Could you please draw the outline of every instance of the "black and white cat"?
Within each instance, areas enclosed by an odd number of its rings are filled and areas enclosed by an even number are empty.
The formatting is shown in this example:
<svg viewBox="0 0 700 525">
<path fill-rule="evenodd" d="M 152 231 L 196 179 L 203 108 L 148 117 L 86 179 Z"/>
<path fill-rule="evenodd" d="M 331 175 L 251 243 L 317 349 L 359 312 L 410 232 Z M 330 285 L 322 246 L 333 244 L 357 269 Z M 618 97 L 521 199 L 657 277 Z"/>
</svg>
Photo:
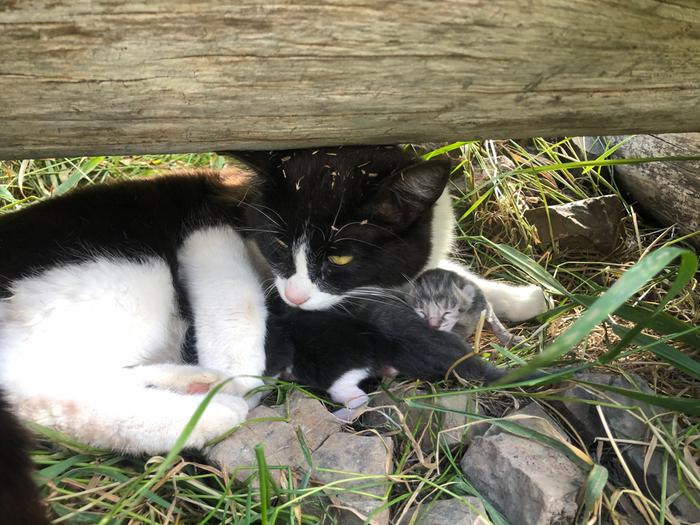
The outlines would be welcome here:
<svg viewBox="0 0 700 525">
<path fill-rule="evenodd" d="M 449 252 L 454 221 L 446 185 L 451 166 L 443 161 L 419 162 L 408 153 L 394 147 L 357 147 L 239 154 L 259 174 L 255 182 L 231 181 L 216 174 L 182 175 L 91 187 L 0 217 L 0 384 L 21 417 L 64 431 L 90 445 L 133 452 L 159 453 L 170 449 L 203 397 L 201 386 L 235 377 L 211 402 L 186 445 L 198 447 L 244 420 L 249 406 L 242 396 L 260 384 L 265 365 L 266 320 L 264 273 L 270 269 L 279 295 L 290 306 L 304 310 L 327 310 L 364 287 L 393 287 L 440 263 Z M 499 299 L 499 285 L 484 291 L 492 305 L 502 304 L 504 316 L 515 319 L 534 316 L 546 308 L 541 291 L 535 287 L 508 289 L 508 300 Z M 196 354 L 196 364 L 186 364 L 185 354 Z"/>
</svg>

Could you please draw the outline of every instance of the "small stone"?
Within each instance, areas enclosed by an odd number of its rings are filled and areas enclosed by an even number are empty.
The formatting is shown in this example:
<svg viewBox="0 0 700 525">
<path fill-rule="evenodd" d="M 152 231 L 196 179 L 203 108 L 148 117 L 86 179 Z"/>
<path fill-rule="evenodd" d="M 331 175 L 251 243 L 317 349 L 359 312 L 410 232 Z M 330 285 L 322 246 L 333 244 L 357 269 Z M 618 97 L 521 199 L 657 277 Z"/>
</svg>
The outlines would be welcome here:
<svg viewBox="0 0 700 525">
<path fill-rule="evenodd" d="M 459 499 L 434 500 L 428 504 L 419 505 L 411 508 L 397 525 L 408 525 L 413 517 L 417 514 L 414 525 L 484 525 L 488 522 L 483 518 L 487 517 L 486 510 L 481 500 L 475 497 L 467 496 L 463 498 L 467 503 Z"/>
<path fill-rule="evenodd" d="M 647 451 L 647 447 L 638 445 L 623 446 L 623 457 L 633 472 L 639 486 L 648 488 L 658 502 L 662 490 L 663 468 L 663 452 L 659 449 L 655 450 L 647 466 L 644 465 Z M 685 496 L 681 494 L 671 503 L 671 509 L 676 518 L 682 518 L 686 523 L 700 524 L 700 509 L 696 506 Z M 666 492 L 668 500 L 674 494 L 681 491 L 673 460 L 669 457 L 667 468 L 667 483 Z M 700 502 L 700 493 L 694 491 L 695 500 Z M 687 490 L 694 490 L 686 483 Z"/>
<path fill-rule="evenodd" d="M 570 441 L 564 431 L 544 410 L 537 402 L 532 402 L 524 407 L 512 412 L 508 413 L 507 416 L 512 422 L 518 425 L 552 437 L 564 441 Z M 485 433 L 484 436 L 490 436 L 505 432 L 502 428 L 495 424 L 492 424 Z"/>
<path fill-rule="evenodd" d="M 533 525 L 561 525 L 573 523 L 577 510 L 576 497 L 586 478 L 585 473 L 561 452 L 537 442 L 503 432 L 495 435 L 476 438 L 461 461 L 461 467 L 466 476 L 479 492 L 489 498 L 510 523 Z"/>
<path fill-rule="evenodd" d="M 288 401 L 288 414 L 289 422 L 295 429 L 298 428 L 302 431 L 308 447 L 313 451 L 317 449 L 329 436 L 341 430 L 342 426 L 342 422 L 335 417 L 321 402 L 300 392 L 296 391 L 290 397 Z"/>
<path fill-rule="evenodd" d="M 424 452 L 431 452 L 435 450 L 438 437 L 444 445 L 468 444 L 474 436 L 486 430 L 487 424 L 465 426 L 478 420 L 474 415 L 479 413 L 478 400 L 473 394 L 463 392 L 446 394 L 438 392 L 432 397 L 425 397 L 417 401 L 423 404 L 439 407 L 446 410 L 436 410 L 426 407 L 409 407 L 404 399 L 410 397 L 431 395 L 431 393 L 412 385 L 407 388 L 403 386 L 388 393 L 383 391 L 376 393 L 371 397 L 368 411 L 363 414 L 363 423 L 369 427 L 392 431 L 400 429 L 400 413 L 404 416 L 405 424 L 419 441 Z"/>
<path fill-rule="evenodd" d="M 336 433 L 328 438 L 313 454 L 314 469 L 313 474 L 314 480 L 322 484 L 365 475 L 373 475 L 388 476 L 391 470 L 393 443 L 391 439 L 372 436 L 362 436 L 346 433 Z M 341 514 L 339 523 L 350 525 L 363 523 L 371 514 L 385 504 L 388 487 L 388 478 L 366 479 L 339 484 L 328 490 L 327 494 L 335 504 Z M 369 523 L 376 525 L 388 525 L 389 513 L 386 509 L 372 516 Z M 377 497 L 347 491 L 349 489 L 371 494 Z"/>
<path fill-rule="evenodd" d="M 587 385 L 573 384 L 562 394 L 567 400 L 560 403 L 560 409 L 588 445 L 592 445 L 597 437 L 607 437 L 595 404 L 584 403 L 577 400 L 597 400 L 605 404 L 618 403 L 622 408 L 603 406 L 601 408 L 611 433 L 615 439 L 648 442 L 651 433 L 646 424 L 633 414 L 629 408 L 634 406 L 637 416 L 643 415 L 647 419 L 654 417 L 655 413 L 654 409 L 646 403 L 629 398 L 623 395 L 602 390 L 597 391 Z M 653 453 L 648 466 L 644 465 L 648 447 L 619 442 L 618 445 L 639 486 L 649 490 L 651 496 L 658 501 L 661 495 L 662 485 L 662 450 L 658 449 Z M 587 382 L 613 386 L 649 393 L 653 392 L 646 382 L 637 375 L 631 374 L 632 384 L 624 377 L 616 375 L 597 373 L 576 374 L 576 378 Z M 700 522 L 700 511 L 685 495 L 681 495 L 671 503 L 672 511 L 690 523 Z M 679 481 L 672 462 L 670 459 L 667 475 L 667 498 L 680 490 Z M 700 494 L 696 494 L 695 498 L 700 500 Z"/>
<path fill-rule="evenodd" d="M 608 405 L 612 402 L 620 404 L 621 408 L 601 406 L 603 412 L 613 436 L 617 438 L 635 440 L 645 440 L 648 436 L 648 430 L 646 424 L 630 413 L 629 407 L 636 407 L 638 413 L 643 413 L 648 417 L 653 417 L 653 412 L 650 406 L 643 402 L 634 400 L 623 395 L 601 390 L 599 391 L 582 384 L 573 384 L 561 395 L 568 400 L 561 402 L 561 408 L 568 421 L 574 426 L 588 444 L 592 444 L 596 437 L 605 437 L 605 432 L 597 409 L 598 405 L 579 401 L 598 401 Z M 647 383 L 638 376 L 631 375 L 635 385 L 630 384 L 628 380 L 621 376 L 598 373 L 583 373 L 575 375 L 577 380 L 629 389 L 639 389 L 645 393 L 652 393 Z"/>
<path fill-rule="evenodd" d="M 526 210 L 524 216 L 537 230 L 540 241 L 545 245 L 550 245 L 556 242 L 561 249 L 577 252 L 589 252 L 593 250 L 605 255 L 611 253 L 621 241 L 622 233 L 621 223 L 626 214 L 624 207 L 620 199 L 614 195 L 605 195 L 564 204 Z"/>
<path fill-rule="evenodd" d="M 486 423 L 467 425 L 478 420 L 474 415 L 479 413 L 477 398 L 472 394 L 465 392 L 461 392 L 457 394 L 434 397 L 435 406 L 448 410 L 444 412 L 435 410 L 436 417 L 434 422 L 435 426 L 435 434 L 440 436 L 442 443 L 448 445 L 469 444 L 474 437 L 487 427 Z"/>
<path fill-rule="evenodd" d="M 262 445 L 268 466 L 289 466 L 293 468 L 307 465 L 294 429 L 289 423 L 280 420 L 280 414 L 267 406 L 258 406 L 249 413 L 248 420 L 244 423 L 229 437 L 212 447 L 208 454 L 209 459 L 230 472 L 240 481 L 244 481 L 257 471 L 255 448 L 258 444 Z M 269 472 L 274 475 L 283 476 L 285 472 L 273 469 Z M 257 419 L 275 419 L 264 421 L 254 421 Z"/>
<path fill-rule="evenodd" d="M 400 420 L 399 413 L 402 414 L 407 422 L 417 420 L 423 419 L 420 413 L 425 411 L 419 408 L 409 408 L 404 401 L 404 398 L 427 394 L 426 392 L 419 389 L 414 385 L 407 386 L 402 385 L 388 391 L 380 390 L 371 394 L 368 409 L 362 415 L 362 421 L 365 426 L 385 430 L 396 430 L 400 428 Z"/>
</svg>

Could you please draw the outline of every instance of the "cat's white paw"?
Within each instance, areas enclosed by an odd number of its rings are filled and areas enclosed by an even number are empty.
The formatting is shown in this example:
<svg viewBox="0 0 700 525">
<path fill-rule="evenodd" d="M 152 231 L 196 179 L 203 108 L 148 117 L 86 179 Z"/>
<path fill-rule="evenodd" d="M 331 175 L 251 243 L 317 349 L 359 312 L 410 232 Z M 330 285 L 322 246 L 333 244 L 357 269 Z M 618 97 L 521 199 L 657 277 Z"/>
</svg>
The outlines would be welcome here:
<svg viewBox="0 0 700 525">
<path fill-rule="evenodd" d="M 221 391 L 228 394 L 242 397 L 251 390 L 263 385 L 262 379 L 258 377 L 234 377 L 225 384 Z"/>
<path fill-rule="evenodd" d="M 208 405 L 187 441 L 187 446 L 201 449 L 209 442 L 229 431 L 244 422 L 248 412 L 248 405 L 242 398 L 223 394 L 218 394 Z"/>
<path fill-rule="evenodd" d="M 212 386 L 226 379 L 226 375 L 218 371 L 197 366 L 172 363 L 157 364 L 137 366 L 127 369 L 128 373 L 146 386 L 162 389 L 184 394 L 199 394 L 208 392 Z"/>
<path fill-rule="evenodd" d="M 494 306 L 494 310 L 502 310 L 496 312 L 499 317 L 505 317 L 511 321 L 518 322 L 530 319 L 547 311 L 550 307 L 543 291 L 539 286 L 535 285 L 512 287 L 499 309 Z"/>
</svg>

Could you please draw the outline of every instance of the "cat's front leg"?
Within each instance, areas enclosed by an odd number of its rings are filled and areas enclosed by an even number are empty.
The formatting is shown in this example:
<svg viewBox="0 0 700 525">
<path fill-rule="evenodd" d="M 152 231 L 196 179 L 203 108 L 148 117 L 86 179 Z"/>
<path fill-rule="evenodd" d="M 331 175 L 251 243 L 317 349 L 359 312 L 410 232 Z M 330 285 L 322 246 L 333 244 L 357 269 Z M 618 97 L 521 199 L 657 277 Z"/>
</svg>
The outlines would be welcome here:
<svg viewBox="0 0 700 525">
<path fill-rule="evenodd" d="M 267 312 L 262 287 L 248 255 L 247 249 L 241 236 L 230 226 L 219 226 L 196 230 L 187 237 L 178 253 L 181 275 L 192 307 L 199 364 L 203 367 L 219 371 L 233 378 L 227 389 L 241 396 L 262 384 L 261 377 L 265 369 L 265 340 Z"/>
</svg>

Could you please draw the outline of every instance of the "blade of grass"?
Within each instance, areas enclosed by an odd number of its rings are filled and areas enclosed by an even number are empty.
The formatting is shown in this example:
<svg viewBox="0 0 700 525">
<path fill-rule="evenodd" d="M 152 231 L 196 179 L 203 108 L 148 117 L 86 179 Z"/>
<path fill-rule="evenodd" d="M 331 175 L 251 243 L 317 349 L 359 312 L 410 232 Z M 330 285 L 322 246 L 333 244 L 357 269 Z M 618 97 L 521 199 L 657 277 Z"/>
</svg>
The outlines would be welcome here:
<svg viewBox="0 0 700 525">
<path fill-rule="evenodd" d="M 655 313 L 655 308 L 651 306 L 641 305 L 634 306 L 625 304 L 616 309 L 615 315 L 637 324 L 644 322 L 646 327 L 662 334 L 668 335 L 673 334 L 681 334 L 676 338 L 694 348 L 700 348 L 700 326 L 693 327 L 665 312 L 661 312 Z M 597 298 L 584 295 L 576 295 L 572 297 L 576 302 L 589 307 L 595 302 Z"/>
<path fill-rule="evenodd" d="M 692 279 L 697 268 L 697 257 L 693 252 L 672 247 L 667 247 L 648 254 L 626 272 L 577 320 L 563 333 L 552 342 L 542 353 L 530 360 L 528 364 L 499 380 L 497 384 L 509 383 L 526 376 L 538 369 L 553 364 L 585 338 L 601 322 L 613 313 L 628 299 L 639 290 L 650 280 L 670 264 L 675 258 L 680 258 L 681 262 L 675 281 L 657 309 L 659 311 L 671 299 Z M 624 337 L 601 363 L 608 363 L 617 356 L 628 342 Z M 645 327 L 639 323 L 628 335 L 630 339 Z"/>
<path fill-rule="evenodd" d="M 664 396 L 656 394 L 648 394 L 635 390 L 617 387 L 610 385 L 601 384 L 585 381 L 578 379 L 577 381 L 588 386 L 620 394 L 635 400 L 642 401 L 648 404 L 681 412 L 693 416 L 700 416 L 700 404 L 697 399 L 673 397 Z"/>
<path fill-rule="evenodd" d="M 641 333 L 634 336 L 633 343 L 638 344 L 641 350 L 646 350 L 652 352 L 665 361 L 671 364 L 677 369 L 699 380 L 700 380 L 700 362 L 691 358 L 680 351 L 664 343 L 662 340 Z M 630 330 L 617 324 L 612 323 L 613 332 L 620 337 L 625 337 L 630 331 Z"/>
<path fill-rule="evenodd" d="M 496 250 L 499 254 L 538 282 L 542 286 L 546 288 L 551 292 L 563 295 L 568 295 L 568 291 L 538 263 L 509 246 L 495 243 L 484 237 L 479 237 L 478 241 Z"/>
</svg>

